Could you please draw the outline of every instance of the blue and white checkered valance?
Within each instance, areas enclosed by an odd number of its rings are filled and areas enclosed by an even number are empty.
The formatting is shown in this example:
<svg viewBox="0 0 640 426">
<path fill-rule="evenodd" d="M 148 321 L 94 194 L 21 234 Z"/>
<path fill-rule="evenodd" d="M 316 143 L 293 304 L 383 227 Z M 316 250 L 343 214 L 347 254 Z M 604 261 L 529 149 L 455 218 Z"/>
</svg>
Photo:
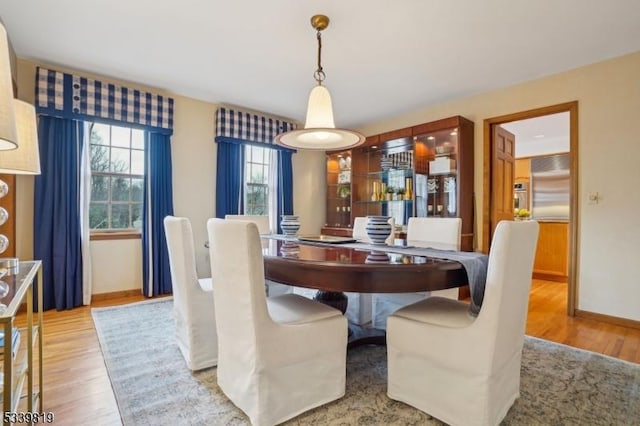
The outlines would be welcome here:
<svg viewBox="0 0 640 426">
<path fill-rule="evenodd" d="M 38 67 L 36 77 L 36 108 L 38 113 L 66 118 L 105 121 L 114 124 L 128 124 L 141 126 L 160 133 L 171 134 L 173 130 L 173 110 L 174 100 L 171 98 L 124 87 L 54 70 Z"/>
<path fill-rule="evenodd" d="M 233 110 L 226 108 L 219 108 L 216 113 L 216 132 L 215 141 L 219 143 L 243 143 L 264 144 L 269 145 L 269 148 L 291 150 L 275 144 L 275 136 L 280 133 L 296 129 L 296 125 L 277 118 L 253 114 L 248 112 Z"/>
</svg>

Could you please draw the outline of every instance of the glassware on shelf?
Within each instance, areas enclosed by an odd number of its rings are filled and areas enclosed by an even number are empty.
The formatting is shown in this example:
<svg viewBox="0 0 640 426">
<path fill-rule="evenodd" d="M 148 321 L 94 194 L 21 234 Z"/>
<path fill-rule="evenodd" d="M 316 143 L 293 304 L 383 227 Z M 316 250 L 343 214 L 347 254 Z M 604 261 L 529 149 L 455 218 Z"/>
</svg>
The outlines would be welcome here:
<svg viewBox="0 0 640 426">
<path fill-rule="evenodd" d="M 339 169 L 342 170 L 343 170 L 347 168 L 346 164 L 346 159 L 344 157 L 340 157 L 339 160 Z"/>
<path fill-rule="evenodd" d="M 455 192 L 456 188 L 456 183 L 454 175 L 449 177 L 445 177 L 444 180 L 444 192 Z"/>
<path fill-rule="evenodd" d="M 409 177 L 405 178 L 405 199 L 407 200 L 411 200 L 413 196 L 413 179 Z"/>
<path fill-rule="evenodd" d="M 431 178 L 427 180 L 427 189 L 429 193 L 435 193 L 437 190 L 438 192 L 439 187 L 437 179 L 433 178 Z"/>
<path fill-rule="evenodd" d="M 371 197 L 371 201 L 377 201 L 379 200 L 380 188 L 380 183 L 377 181 L 373 181 L 372 184 L 372 190 Z"/>
<path fill-rule="evenodd" d="M 393 165 L 393 160 L 391 156 L 387 155 L 382 155 L 380 162 L 382 172 L 390 169 Z"/>
</svg>

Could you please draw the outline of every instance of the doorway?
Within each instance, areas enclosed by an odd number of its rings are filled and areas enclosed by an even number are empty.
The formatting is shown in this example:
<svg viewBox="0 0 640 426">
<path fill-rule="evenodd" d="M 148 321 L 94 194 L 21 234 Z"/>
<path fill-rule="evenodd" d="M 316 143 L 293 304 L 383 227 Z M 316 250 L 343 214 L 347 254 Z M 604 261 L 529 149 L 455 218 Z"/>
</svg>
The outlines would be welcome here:
<svg viewBox="0 0 640 426">
<path fill-rule="evenodd" d="M 545 116 L 565 112 L 569 112 L 569 159 L 570 187 L 569 204 L 570 208 L 569 219 L 569 241 L 567 295 L 567 312 L 568 316 L 574 316 L 576 307 L 576 279 L 577 257 L 578 202 L 577 198 L 578 190 L 578 105 L 577 101 L 505 115 L 484 120 L 484 127 L 483 158 L 485 169 L 483 176 L 483 211 L 482 228 L 483 234 L 482 251 L 487 253 L 490 246 L 493 230 L 498 220 L 503 214 L 504 206 L 497 194 L 506 194 L 506 188 L 505 181 L 511 182 L 511 192 L 513 188 L 513 178 L 506 179 L 504 174 L 499 170 L 503 161 L 504 140 L 494 134 L 501 124 Z"/>
</svg>

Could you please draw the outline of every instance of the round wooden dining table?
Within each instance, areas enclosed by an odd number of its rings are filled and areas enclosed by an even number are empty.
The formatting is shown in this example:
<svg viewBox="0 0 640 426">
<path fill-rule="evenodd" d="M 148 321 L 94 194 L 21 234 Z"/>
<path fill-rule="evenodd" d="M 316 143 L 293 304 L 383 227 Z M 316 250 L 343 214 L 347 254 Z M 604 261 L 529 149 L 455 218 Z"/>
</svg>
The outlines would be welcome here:
<svg viewBox="0 0 640 426">
<path fill-rule="evenodd" d="M 263 243 L 263 254 L 266 279 L 288 285 L 319 290 L 314 299 L 346 312 L 347 299 L 343 292 L 376 293 L 404 293 L 440 290 L 464 286 L 468 283 L 466 271 L 459 262 L 428 257 L 403 254 L 399 248 L 398 253 L 388 253 L 350 248 L 339 245 L 302 243 L 296 240 L 287 240 L 265 239 Z M 362 344 L 384 344 L 384 334 L 383 330 L 361 329 L 351 326 L 350 347 Z"/>
</svg>

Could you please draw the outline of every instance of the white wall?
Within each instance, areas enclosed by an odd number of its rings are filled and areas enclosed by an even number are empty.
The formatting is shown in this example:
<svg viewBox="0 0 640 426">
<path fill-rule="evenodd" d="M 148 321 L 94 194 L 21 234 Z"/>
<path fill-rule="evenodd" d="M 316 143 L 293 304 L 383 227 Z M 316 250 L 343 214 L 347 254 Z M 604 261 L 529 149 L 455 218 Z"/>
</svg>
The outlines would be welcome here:
<svg viewBox="0 0 640 426">
<path fill-rule="evenodd" d="M 174 134 L 172 138 L 173 193 L 174 215 L 190 218 L 193 231 L 197 270 L 200 277 L 210 276 L 210 271 L 208 251 L 203 245 L 207 239 L 206 221 L 210 218 L 215 216 L 216 146 L 214 139 L 214 124 L 216 105 L 181 97 L 174 97 Z"/>
<path fill-rule="evenodd" d="M 294 193 L 294 213 L 299 215 L 301 227 L 298 234 L 319 234 L 321 227 L 325 225 L 326 201 L 326 174 L 325 169 L 326 159 L 324 151 L 298 151 L 293 157 Z"/>
<path fill-rule="evenodd" d="M 403 116 L 376 123 L 361 129 L 364 134 L 370 135 L 460 114 L 475 122 L 475 174 L 476 212 L 482 212 L 483 171 L 483 121 L 489 118 L 576 100 L 579 104 L 579 189 L 577 194 L 579 203 L 578 271 L 578 309 L 591 312 L 640 321 L 640 287 L 637 283 L 640 275 L 640 245 L 640 223 L 637 213 L 640 209 L 640 192 L 634 190 L 634 184 L 640 181 L 640 142 L 638 136 L 637 123 L 640 110 L 640 52 L 503 89 L 419 110 Z M 597 192 L 603 197 L 599 204 L 588 204 L 588 192 Z M 481 242 L 482 216 L 476 217 Z"/>
<path fill-rule="evenodd" d="M 141 266 L 142 262 L 141 239 L 129 239 L 127 240 L 110 240 L 92 241 L 91 246 L 92 270 L 92 294 L 108 293 L 126 290 L 132 290 L 141 289 L 142 277 L 142 271 Z"/>
</svg>

